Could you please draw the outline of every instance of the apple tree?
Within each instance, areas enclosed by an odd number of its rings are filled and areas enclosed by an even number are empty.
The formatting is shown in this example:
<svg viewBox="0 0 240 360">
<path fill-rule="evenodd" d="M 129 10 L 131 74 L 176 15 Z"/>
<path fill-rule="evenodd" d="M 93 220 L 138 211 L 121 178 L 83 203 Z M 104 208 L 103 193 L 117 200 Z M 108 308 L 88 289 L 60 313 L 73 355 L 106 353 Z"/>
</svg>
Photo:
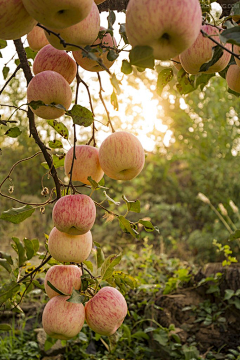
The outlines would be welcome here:
<svg viewBox="0 0 240 360">
<path fill-rule="evenodd" d="M 16 207 L 1 209 L 0 221 L 20 224 L 38 210 L 43 214 L 48 207 L 52 210 L 52 231 L 46 236 L 45 253 L 39 253 L 39 240 L 12 237 L 12 246 L 17 255 L 17 260 L 4 252 L 0 253 L 0 264 L 9 274 L 9 280 L 0 287 L 0 305 L 2 309 L 20 309 L 24 295 L 36 287 L 45 290 L 50 299 L 43 312 L 43 326 L 47 334 L 54 338 L 69 339 L 78 334 L 86 320 L 91 329 L 102 335 L 112 336 L 121 325 L 127 313 L 127 304 L 122 294 L 135 287 L 136 279 L 114 268 L 121 262 L 121 254 L 112 254 L 105 258 L 101 245 L 92 239 L 91 229 L 94 224 L 97 212 L 102 212 L 107 220 L 117 220 L 121 229 L 135 238 L 140 236 L 139 231 L 140 226 L 148 232 L 158 231 L 156 224 L 140 218 L 135 222 L 128 220 L 129 212 L 140 213 L 140 201 L 122 196 L 126 209 L 124 216 L 117 211 L 118 203 L 108 195 L 107 179 L 130 181 L 138 175 L 144 167 L 145 155 L 141 142 L 133 135 L 116 127 L 110 116 L 109 106 L 117 111 L 119 107 L 118 97 L 123 90 L 122 81 L 131 74 L 139 75 L 149 68 L 154 73 L 156 94 L 160 97 L 170 83 L 179 94 L 185 96 L 196 89 L 206 87 L 213 76 L 221 76 L 226 79 L 226 90 L 235 96 L 240 96 L 240 2 L 219 0 L 218 4 L 222 6 L 222 14 L 212 0 L 184 0 L 180 1 L 154 0 L 83 0 L 79 1 L 61 0 L 34 1 L 28 0 L 1 0 L 0 5 L 0 47 L 3 51 L 14 46 L 16 53 L 3 67 L 2 74 L 5 82 L 0 91 L 2 99 L 0 123 L 5 143 L 9 145 L 22 134 L 15 116 L 22 111 L 28 120 L 28 133 L 33 143 L 37 144 L 39 151 L 18 159 L 0 181 L 0 197 L 16 203 Z M 44 157 L 43 166 L 48 177 L 52 179 L 53 187 L 46 186 L 43 178 L 39 190 L 46 200 L 40 203 L 31 203 L 15 197 L 11 178 L 19 164 L 35 160 L 40 156 Z M 96 103 L 86 79 L 95 72 L 100 87 L 99 100 L 105 111 L 107 120 L 103 125 L 111 131 L 110 135 L 100 142 L 97 136 L 99 125 L 95 113 Z M 8 103 L 7 90 L 18 76 L 21 80 L 20 92 L 24 92 L 21 101 Z M 46 133 L 53 129 L 59 137 L 52 141 L 42 134 L 38 119 L 43 119 Z M 106 75 L 113 88 L 109 105 L 103 96 Z M 84 86 L 88 99 L 84 107 L 79 104 L 79 85 Z M 108 11 L 107 28 L 101 26 L 101 13 Z M 125 22 L 117 24 L 116 11 L 125 13 Z M 85 144 L 77 145 L 78 134 L 88 134 Z M 44 287 L 36 276 L 46 272 Z M 33 266 L 30 262 L 35 257 L 39 257 L 39 264 Z M 62 166 L 65 170 L 65 177 L 59 176 Z M 115 204 L 115 210 L 109 210 L 108 203 Z M 119 68 L 113 71 L 113 63 L 120 64 Z M 10 180 L 7 194 L 3 189 Z M 100 194 L 101 200 L 95 200 L 96 193 Z M 91 251 L 93 255 L 93 261 L 88 260 Z M 63 317 L 55 317 L 61 310 Z M 118 27 L 118 40 L 114 37 Z M 4 159 L 4 146 L 1 154 Z M 71 148 L 65 147 L 66 141 Z"/>
</svg>

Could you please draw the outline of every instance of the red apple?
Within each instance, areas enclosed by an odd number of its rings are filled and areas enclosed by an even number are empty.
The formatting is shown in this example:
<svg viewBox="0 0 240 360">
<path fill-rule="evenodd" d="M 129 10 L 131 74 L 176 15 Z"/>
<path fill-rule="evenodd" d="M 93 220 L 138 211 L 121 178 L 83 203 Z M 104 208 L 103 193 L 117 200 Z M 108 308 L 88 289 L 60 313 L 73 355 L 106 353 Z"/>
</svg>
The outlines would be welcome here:
<svg viewBox="0 0 240 360">
<path fill-rule="evenodd" d="M 126 31 L 129 42 L 133 47 L 138 46 L 149 46 L 153 48 L 155 59 L 164 60 L 169 60 L 178 55 L 192 45 L 198 36 L 202 22 L 202 13 L 199 0 L 130 0 L 127 7 L 126 18 Z"/>
<path fill-rule="evenodd" d="M 73 289 L 79 290 L 81 286 L 81 279 L 82 271 L 78 266 L 74 265 L 55 265 L 48 269 L 44 281 L 44 285 L 47 295 L 51 298 L 55 296 L 59 296 L 60 295 L 47 284 L 47 280 L 55 287 L 59 290 L 66 295 L 71 295 Z M 64 252 L 64 247 L 61 251 Z"/>
<path fill-rule="evenodd" d="M 238 93 L 240 93 L 240 67 L 237 65 L 231 65 L 228 70 L 227 72 L 226 79 L 228 86 L 230 89 Z"/>
<path fill-rule="evenodd" d="M 76 159 L 74 159 L 74 162 L 72 174 L 72 181 L 80 181 L 86 184 L 90 184 L 87 178 L 90 176 L 97 182 L 101 180 L 104 174 L 99 162 L 99 151 L 97 148 L 87 145 L 79 145 L 75 147 L 75 153 Z M 67 153 L 65 157 L 64 165 L 66 176 L 70 177 L 69 173 L 71 169 L 73 156 L 73 146 Z"/>
<path fill-rule="evenodd" d="M 72 338 L 78 334 L 81 330 L 83 326 L 85 318 L 85 310 L 82 304 L 67 302 L 70 296 L 64 296 L 60 295 L 54 297 L 49 300 L 44 309 L 42 316 L 42 324 L 45 331 L 50 337 L 63 340 L 67 340 Z"/>
<path fill-rule="evenodd" d="M 70 26 L 79 22 L 86 18 L 90 11 L 92 6 L 93 0 L 30 0 L 22 0 L 23 4 L 30 15 L 40 23 L 48 27 L 64 28 Z"/>
<path fill-rule="evenodd" d="M 95 61 L 86 57 L 82 51 L 78 50 L 79 51 L 74 51 L 72 52 L 75 59 L 78 64 L 84 69 L 89 71 L 96 72 L 103 71 L 104 69 Z M 102 39 L 98 39 L 92 44 L 95 45 L 99 45 L 101 44 L 108 47 L 114 47 L 117 45 L 116 40 L 109 34 L 111 33 L 106 33 Z M 94 55 L 95 55 L 102 60 L 102 62 L 108 69 L 113 65 L 114 61 L 109 61 L 107 57 L 108 53 L 108 50 L 103 48 L 101 51 L 95 52 Z M 101 27 L 100 30 L 106 30 L 105 28 Z"/>
<path fill-rule="evenodd" d="M 34 26 L 34 27 L 27 35 L 27 40 L 30 48 L 34 51 L 38 51 L 46 45 L 50 44 L 49 43 L 45 35 L 45 33 L 43 29 L 38 26 Z"/>
<path fill-rule="evenodd" d="M 50 70 L 54 71 L 62 75 L 68 83 L 71 83 L 74 79 L 76 75 L 77 70 L 77 66 L 75 61 L 63 50 L 58 50 L 49 44 L 45 46 L 39 51 L 34 60 L 33 65 L 33 71 L 35 75 L 43 71 Z"/>
<path fill-rule="evenodd" d="M 90 328 L 94 331 L 101 335 L 109 336 L 115 333 L 116 331 L 121 325 L 124 319 L 127 314 L 127 304 L 125 299 L 121 293 L 116 289 L 112 287 L 107 287 L 102 288 L 97 294 L 86 303 L 85 308 L 86 321 Z"/>
<path fill-rule="evenodd" d="M 92 227 L 95 221 L 96 215 L 96 209 L 95 205 L 93 201 L 89 196 L 82 194 L 75 195 L 67 195 L 59 199 L 56 203 L 53 209 L 52 214 L 54 225 L 59 231 L 67 233 L 73 235 L 81 235 L 87 233 Z"/>
<path fill-rule="evenodd" d="M 194 44 L 182 53 L 180 55 L 180 60 L 181 64 L 185 71 L 191 74 L 199 74 L 201 66 L 205 63 L 209 62 L 212 58 L 213 54 L 213 50 L 212 49 L 215 45 L 211 40 L 204 36 L 200 33 Z M 228 64 L 231 57 L 231 54 L 224 50 L 222 57 L 213 65 L 206 71 L 203 73 L 209 74 L 222 71 Z M 203 25 L 202 30 L 209 35 L 214 37 L 214 39 L 220 42 L 219 34 L 219 30 L 209 25 Z M 231 51 L 231 44 L 226 44 L 226 47 Z"/>
<path fill-rule="evenodd" d="M 68 43 L 84 47 L 87 45 L 91 45 L 95 40 L 98 36 L 99 31 L 100 27 L 100 16 L 99 11 L 97 5 L 93 2 L 91 11 L 87 17 L 82 21 L 72 26 L 64 28 L 65 29 L 55 28 L 51 27 L 50 29 L 57 33 L 59 33 L 62 38 Z M 60 50 L 65 50 L 69 51 L 78 49 L 74 46 L 67 46 L 65 47 L 61 44 L 59 39 L 54 35 L 49 35 L 46 31 L 45 33 L 47 38 L 50 44 L 56 48 Z"/>
<path fill-rule="evenodd" d="M 36 24 L 38 22 L 30 16 L 27 12 L 23 5 L 21 0 L 0 0 L 0 39 L 7 40 L 14 40 L 19 38 L 31 31 Z"/>
<path fill-rule="evenodd" d="M 60 262 L 71 262 L 80 263 L 86 260 L 90 254 L 92 247 L 92 235 L 90 231 L 82 235 L 70 235 L 66 233 L 60 232 L 55 226 L 51 231 L 49 235 L 48 242 L 48 250 L 52 257 L 56 260 Z"/>
<path fill-rule="evenodd" d="M 63 77 L 63 76 L 54 71 L 47 70 L 42 72 L 38 74 L 33 78 L 29 84 L 27 91 L 27 96 L 28 102 L 40 100 L 47 104 L 55 103 L 64 106 L 67 111 L 70 106 L 72 99 L 72 92 L 69 84 Z M 44 119 L 53 119 L 57 118 L 61 116 L 65 113 L 64 109 L 59 109 L 54 107 L 46 106 L 41 106 L 35 110 L 33 108 L 32 110 L 36 115 Z"/>
<path fill-rule="evenodd" d="M 106 138 L 101 145 L 99 151 L 99 157 L 100 165 L 106 175 L 113 179 L 118 180 L 130 180 L 134 178 L 142 171 L 145 161 L 145 155 L 144 150 L 139 140 L 133 135 L 127 132 L 121 131 L 119 132 L 115 132 Z"/>
</svg>

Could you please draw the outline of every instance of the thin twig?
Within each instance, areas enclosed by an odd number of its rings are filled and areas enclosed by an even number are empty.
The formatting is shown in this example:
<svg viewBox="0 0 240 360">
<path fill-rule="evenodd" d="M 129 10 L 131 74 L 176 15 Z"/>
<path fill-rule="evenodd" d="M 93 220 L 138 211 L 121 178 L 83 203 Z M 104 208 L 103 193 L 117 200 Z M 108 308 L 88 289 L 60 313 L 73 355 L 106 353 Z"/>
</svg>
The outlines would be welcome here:
<svg viewBox="0 0 240 360">
<path fill-rule="evenodd" d="M 3 87 L 0 91 L 0 96 L 4 90 L 9 83 L 15 76 L 20 68 L 22 67 L 21 64 L 19 64 L 13 73 L 10 77 L 5 83 Z"/>
<path fill-rule="evenodd" d="M 215 40 L 212 36 L 209 35 L 201 29 L 200 32 L 201 32 L 203 36 L 208 38 L 213 42 L 229 53 L 235 57 L 240 60 L 240 55 L 237 54 L 227 48 L 219 42 Z"/>
<path fill-rule="evenodd" d="M 104 91 L 102 85 L 101 78 L 99 72 L 97 74 L 99 82 L 100 87 L 99 94 L 100 99 L 105 109 L 107 116 L 108 120 L 107 127 L 109 124 L 111 128 L 113 133 L 115 132 L 114 128 L 111 121 L 109 112 L 106 106 L 105 102 L 103 98 L 102 93 Z"/>
<path fill-rule="evenodd" d="M 42 261 L 40 265 L 38 266 L 32 271 L 28 274 L 27 274 L 16 282 L 20 283 L 24 281 L 24 280 L 35 273 L 45 265 L 50 260 L 52 256 L 50 254 L 46 259 Z"/>
<path fill-rule="evenodd" d="M 37 26 L 43 29 L 50 35 L 52 35 L 51 34 L 55 36 L 60 40 L 60 44 L 65 48 L 68 46 L 72 46 L 77 48 L 78 49 L 82 50 L 87 56 L 90 52 L 81 46 L 66 42 L 61 36 L 60 34 L 53 31 L 38 23 Z M 101 67 L 111 75 L 111 73 L 109 69 L 104 65 L 101 58 L 97 58 L 96 61 Z"/>
</svg>

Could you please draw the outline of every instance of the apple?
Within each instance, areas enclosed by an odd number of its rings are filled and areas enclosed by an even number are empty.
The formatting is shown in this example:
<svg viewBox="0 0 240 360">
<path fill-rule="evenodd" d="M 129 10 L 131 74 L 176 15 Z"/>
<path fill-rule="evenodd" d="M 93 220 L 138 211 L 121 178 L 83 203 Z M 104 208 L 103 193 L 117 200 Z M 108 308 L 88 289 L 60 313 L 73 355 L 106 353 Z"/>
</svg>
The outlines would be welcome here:
<svg viewBox="0 0 240 360">
<path fill-rule="evenodd" d="M 33 65 L 33 71 L 35 75 L 43 71 L 50 70 L 57 72 L 63 76 L 68 83 L 71 83 L 74 79 L 76 75 L 77 71 L 77 66 L 75 61 L 63 50 L 59 50 L 55 48 L 50 44 L 45 46 L 39 51 L 34 60 Z"/>
<path fill-rule="evenodd" d="M 234 45 L 233 48 L 233 52 L 239 55 L 240 57 L 240 46 Z M 239 59 L 235 57 L 234 59 L 235 59 L 237 65 L 240 67 L 240 59 Z"/>
<path fill-rule="evenodd" d="M 232 90 L 238 93 L 240 93 L 240 67 L 237 65 L 231 65 L 228 70 L 227 72 L 226 79 L 228 87 Z"/>
<path fill-rule="evenodd" d="M 77 51 L 73 51 L 72 53 L 77 63 L 84 69 L 89 71 L 96 72 L 103 71 L 104 69 L 95 61 L 86 57 L 82 51 L 83 50 L 79 50 Z M 113 47 L 117 46 L 116 40 L 109 34 L 111 33 L 106 33 L 102 39 L 98 39 L 92 44 L 95 45 L 101 45 L 101 44 L 108 47 Z M 113 65 L 114 61 L 109 61 L 107 57 L 108 53 L 107 49 L 104 48 L 100 50 L 102 51 L 98 51 L 93 54 L 97 56 L 97 57 L 101 59 L 103 63 L 108 69 Z M 99 27 L 101 31 L 106 29 L 102 27 Z"/>
<path fill-rule="evenodd" d="M 74 265 L 55 265 L 48 269 L 44 281 L 44 285 L 47 295 L 51 298 L 55 296 L 59 296 L 59 294 L 50 287 L 47 283 L 49 280 L 51 284 L 59 290 L 66 295 L 71 295 L 73 289 L 79 290 L 81 286 L 81 279 L 82 271 L 78 266 Z M 64 248 L 62 248 L 62 252 L 64 252 Z"/>
<path fill-rule="evenodd" d="M 52 257 L 56 260 L 60 262 L 71 262 L 80 263 L 86 260 L 90 254 L 92 247 L 92 235 L 90 231 L 82 235 L 70 235 L 66 233 L 60 232 L 55 226 L 51 231 L 49 235 L 48 242 L 48 250 Z"/>
<path fill-rule="evenodd" d="M 65 29 L 55 28 L 51 27 L 50 30 L 60 34 L 61 37 L 68 43 L 84 47 L 87 45 L 91 45 L 95 40 L 98 36 L 99 31 L 100 27 L 100 16 L 99 11 L 97 5 L 93 2 L 91 11 L 87 17 L 82 21 L 72 26 L 64 28 Z M 65 50 L 69 51 L 78 49 L 74 46 L 68 46 L 64 47 L 60 42 L 60 41 L 55 35 L 45 32 L 47 38 L 50 44 L 56 48 L 60 50 Z"/>
<path fill-rule="evenodd" d="M 97 148 L 87 145 L 76 145 L 75 148 L 75 156 L 72 173 L 72 181 L 80 181 L 85 184 L 90 184 L 89 180 L 87 179 L 90 175 L 97 183 L 101 180 L 104 174 L 99 162 L 99 151 Z M 70 175 L 69 173 L 71 169 L 73 157 L 73 152 L 74 148 L 72 147 L 66 154 L 64 162 L 65 173 L 70 179 Z"/>
<path fill-rule="evenodd" d="M 43 29 L 38 26 L 34 26 L 34 27 L 27 35 L 27 40 L 30 48 L 34 51 L 38 51 L 46 45 L 50 44 L 49 43 L 46 37 Z"/>
<path fill-rule="evenodd" d="M 191 74 L 195 75 L 200 73 L 200 69 L 203 64 L 208 62 L 212 59 L 213 53 L 212 49 L 215 45 L 211 40 L 199 33 L 199 35 L 194 44 L 182 53 L 180 55 L 180 60 L 181 64 L 185 71 Z M 209 74 L 222 71 L 228 64 L 231 57 L 231 54 L 224 50 L 222 57 L 213 65 L 206 71 L 203 73 Z M 202 30 L 209 35 L 214 37 L 219 43 L 220 41 L 219 34 L 219 30 L 209 25 L 203 25 Z M 224 45 L 231 51 L 231 44 Z"/>
<path fill-rule="evenodd" d="M 22 0 L 23 4 L 30 15 L 40 23 L 47 27 L 54 27 L 59 29 L 68 27 L 81 21 L 86 18 L 91 10 L 93 0 Z"/>
<path fill-rule="evenodd" d="M 202 22 L 202 13 L 199 0 L 146 0 L 130 0 L 127 7 L 126 16 L 126 32 L 129 42 L 133 47 L 138 46 L 149 46 L 153 48 L 154 52 L 154 58 L 161 60 L 168 60 L 178 55 L 191 46 L 198 36 Z"/>
<path fill-rule="evenodd" d="M 145 155 L 144 150 L 139 140 L 133 135 L 127 132 L 121 131 L 119 132 L 115 132 L 106 138 L 101 145 L 99 151 L 99 157 L 100 165 L 106 175 L 113 179 L 118 180 L 130 180 L 134 178 L 142 171 L 145 161 Z"/>
<path fill-rule="evenodd" d="M 27 12 L 23 5 L 21 0 L 0 0 L 0 7 L 1 11 L 0 18 L 0 39 L 5 40 L 14 40 L 19 38 L 31 31 L 36 24 L 36 20 L 31 17 Z"/>
<path fill-rule="evenodd" d="M 78 334 L 81 330 L 83 326 L 85 319 L 85 309 L 83 304 L 68 302 L 69 296 L 60 295 L 54 297 L 49 300 L 44 309 L 42 316 L 42 324 L 45 331 L 50 337 L 63 340 L 67 340 L 72 338 Z"/>
<path fill-rule="evenodd" d="M 85 311 L 86 321 L 90 328 L 98 334 L 103 335 L 109 336 L 115 333 L 117 329 L 121 326 L 122 322 L 123 322 L 128 310 L 126 301 L 122 294 L 116 289 L 112 287 L 107 286 L 104 287 L 86 303 L 85 307 Z"/>
<path fill-rule="evenodd" d="M 49 105 L 50 103 L 61 104 L 67 111 L 70 106 L 72 99 L 72 92 L 69 83 L 64 79 L 62 75 L 54 71 L 47 70 L 42 72 L 38 74 L 31 80 L 27 89 L 27 96 L 28 102 L 40 100 Z M 57 118 L 61 116 L 65 113 L 65 109 L 59 109 L 54 107 L 46 106 L 40 106 L 40 107 L 32 111 L 38 116 L 44 119 L 53 119 Z"/>
<path fill-rule="evenodd" d="M 81 235 L 87 233 L 92 227 L 95 221 L 96 215 L 96 209 L 95 205 L 93 201 L 89 196 L 82 194 L 77 194 L 75 195 L 67 195 L 59 199 L 54 206 L 52 214 L 54 225 L 59 231 L 67 233 L 73 235 Z"/>
</svg>

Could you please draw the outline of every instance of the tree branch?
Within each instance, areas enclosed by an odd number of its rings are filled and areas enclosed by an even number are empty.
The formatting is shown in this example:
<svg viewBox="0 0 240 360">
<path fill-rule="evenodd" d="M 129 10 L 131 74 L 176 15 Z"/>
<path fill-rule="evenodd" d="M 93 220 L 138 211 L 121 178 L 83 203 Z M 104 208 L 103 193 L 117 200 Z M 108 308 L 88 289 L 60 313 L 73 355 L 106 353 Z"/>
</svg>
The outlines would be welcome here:
<svg viewBox="0 0 240 360">
<path fill-rule="evenodd" d="M 61 197 L 61 188 L 56 169 L 55 168 L 53 164 L 52 156 L 49 154 L 45 145 L 41 140 L 38 133 L 35 122 L 34 115 L 32 111 L 29 106 L 27 114 L 29 120 L 29 124 L 30 134 L 34 139 L 37 144 L 41 150 L 49 168 L 49 170 L 53 178 L 56 188 L 57 195 L 57 199 Z M 14 43 L 19 57 L 20 63 L 24 73 L 27 83 L 28 85 L 33 77 L 26 55 L 21 39 L 16 39 L 18 40 L 14 40 Z"/>
</svg>

